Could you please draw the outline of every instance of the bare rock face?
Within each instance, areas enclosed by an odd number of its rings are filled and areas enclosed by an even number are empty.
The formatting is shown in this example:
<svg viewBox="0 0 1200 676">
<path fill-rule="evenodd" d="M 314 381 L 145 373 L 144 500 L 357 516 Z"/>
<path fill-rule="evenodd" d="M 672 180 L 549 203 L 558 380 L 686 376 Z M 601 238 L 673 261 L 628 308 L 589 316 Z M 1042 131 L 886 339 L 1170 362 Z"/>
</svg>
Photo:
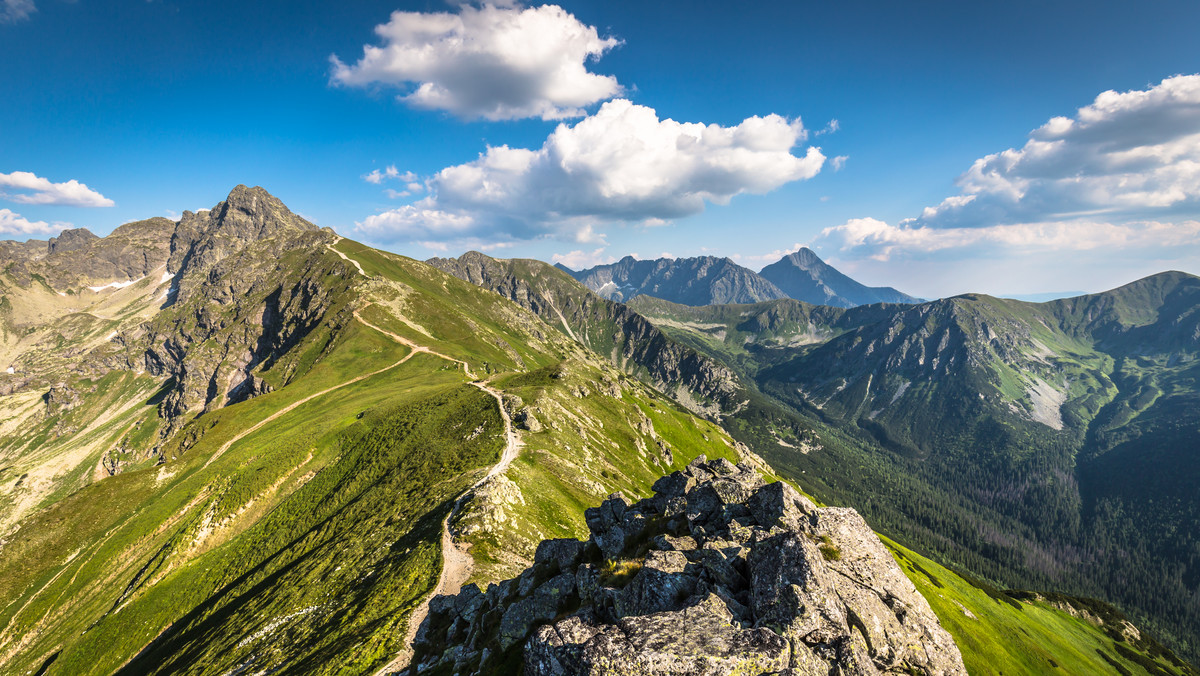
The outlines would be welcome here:
<svg viewBox="0 0 1200 676">
<path fill-rule="evenodd" d="M 654 485 L 655 495 L 632 505 L 618 493 L 586 513 L 590 540 L 546 540 L 537 550 L 534 566 L 518 577 L 482 590 L 472 584 L 455 597 L 437 597 L 421 629 L 409 673 L 513 673 L 522 660 L 526 676 L 781 674 L 795 675 L 966 674 L 959 651 L 928 605 L 861 517 L 851 509 L 818 508 L 785 483 L 766 484 L 750 466 L 699 459 L 683 470 L 662 478 Z"/>
</svg>

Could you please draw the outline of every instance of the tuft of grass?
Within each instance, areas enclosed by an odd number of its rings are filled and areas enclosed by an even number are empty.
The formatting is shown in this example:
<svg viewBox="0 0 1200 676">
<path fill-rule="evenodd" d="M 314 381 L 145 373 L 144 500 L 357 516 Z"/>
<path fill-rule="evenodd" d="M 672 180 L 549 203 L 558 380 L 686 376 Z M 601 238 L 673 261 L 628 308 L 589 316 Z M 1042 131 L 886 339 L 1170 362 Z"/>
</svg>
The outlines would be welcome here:
<svg viewBox="0 0 1200 676">
<path fill-rule="evenodd" d="M 599 578 L 602 585 L 609 587 L 624 588 L 643 567 L 643 560 L 607 560 L 601 565 Z"/>
</svg>

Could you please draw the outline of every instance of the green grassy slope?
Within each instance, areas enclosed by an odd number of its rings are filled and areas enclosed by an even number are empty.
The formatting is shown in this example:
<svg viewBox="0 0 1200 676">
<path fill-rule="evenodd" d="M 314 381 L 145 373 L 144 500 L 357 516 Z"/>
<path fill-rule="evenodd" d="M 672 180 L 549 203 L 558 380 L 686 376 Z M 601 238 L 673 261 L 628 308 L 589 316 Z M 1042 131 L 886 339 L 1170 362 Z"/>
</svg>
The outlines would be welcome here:
<svg viewBox="0 0 1200 676">
<path fill-rule="evenodd" d="M 1195 670 L 1150 639 L 1144 637 L 1118 613 L 1106 604 L 1062 597 L 1000 591 L 980 582 L 967 579 L 885 538 L 884 542 L 958 644 L 971 676 L 1037 674 L 1152 674 L 1159 676 L 1196 674 Z"/>
</svg>

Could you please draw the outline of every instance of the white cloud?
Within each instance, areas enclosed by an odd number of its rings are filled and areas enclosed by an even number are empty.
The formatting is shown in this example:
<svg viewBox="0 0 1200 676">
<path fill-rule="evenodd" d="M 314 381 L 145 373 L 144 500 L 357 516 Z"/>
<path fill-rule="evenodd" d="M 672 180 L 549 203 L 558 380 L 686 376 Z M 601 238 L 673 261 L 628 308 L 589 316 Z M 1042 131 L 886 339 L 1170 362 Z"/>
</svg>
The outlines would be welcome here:
<svg viewBox="0 0 1200 676">
<path fill-rule="evenodd" d="M 62 230 L 72 226 L 68 223 L 57 222 L 52 224 L 41 221 L 30 221 L 18 214 L 4 208 L 0 208 L 0 233 L 19 235 L 56 234 Z"/>
<path fill-rule="evenodd" d="M 597 113 L 571 126 L 561 123 L 538 150 L 492 146 L 475 161 L 443 169 L 425 183 L 432 193 L 417 204 L 367 218 L 359 227 L 364 234 L 399 239 L 444 239 L 469 235 L 499 242 L 554 237 L 584 241 L 596 223 L 624 222 L 651 225 L 703 211 L 706 203 L 727 204 L 733 196 L 744 193 L 763 194 L 790 182 L 811 178 L 819 172 L 826 158 L 815 146 L 798 156 L 791 151 L 808 136 L 799 119 L 789 120 L 779 116 L 752 117 L 733 127 L 660 120 L 653 109 L 619 99 L 605 103 Z"/>
<path fill-rule="evenodd" d="M 7 174 L 0 173 L 0 197 L 17 203 L 37 205 L 57 205 L 83 207 L 110 207 L 115 205 L 113 201 L 73 179 L 63 183 L 53 183 L 30 172 L 17 171 Z M 5 187 L 19 191 L 14 193 L 6 192 Z"/>
<path fill-rule="evenodd" d="M 581 250 L 574 250 L 564 254 L 553 254 L 551 258 L 553 263 L 560 263 L 574 270 L 581 270 L 600 265 L 614 263 L 617 259 L 611 255 L 604 255 L 606 250 L 603 246 L 588 252 Z"/>
<path fill-rule="evenodd" d="M 747 264 L 756 263 L 761 267 L 778 261 L 782 258 L 798 251 L 805 246 L 800 243 L 794 243 L 791 247 L 784 249 L 777 249 L 764 254 L 731 254 L 730 258 L 742 264 Z"/>
<path fill-rule="evenodd" d="M 827 125 L 826 127 L 814 133 L 818 136 L 837 132 L 840 128 L 840 123 L 838 119 L 832 119 Z"/>
<path fill-rule="evenodd" d="M 419 108 L 445 110 L 465 118 L 484 118 L 494 120 L 526 118 L 559 119 L 584 115 L 584 107 L 621 94 L 622 88 L 614 77 L 589 72 L 586 65 L 621 43 L 617 39 L 600 37 L 595 27 L 585 25 L 562 8 L 552 4 L 531 8 L 486 4 L 481 7 L 461 6 L 459 13 L 394 12 L 388 22 L 374 28 L 383 45 L 365 45 L 362 58 L 350 65 L 332 55 L 332 82 L 350 86 L 388 85 L 406 89 L 399 99 Z"/>
<path fill-rule="evenodd" d="M 416 182 L 419 177 L 413 171 L 400 172 L 395 165 L 390 165 L 383 170 L 375 169 L 368 173 L 361 176 L 364 181 L 377 185 L 381 184 L 386 180 L 394 180 L 406 183 L 408 191 L 418 191 L 422 189 L 421 184 Z M 390 190 L 387 192 L 391 193 L 396 191 Z"/>
<path fill-rule="evenodd" d="M 4 0 L 0 5 L 0 24 L 15 23 L 28 18 L 30 14 L 37 11 L 33 0 Z"/>
<path fill-rule="evenodd" d="M 981 259 L 1054 252 L 1137 251 L 1142 255 L 1167 257 L 1170 248 L 1200 252 L 1200 87 L 1200 75 L 1170 77 L 1144 90 L 1102 93 L 1071 117 L 1054 117 L 1033 132 L 1024 146 L 979 158 L 957 181 L 961 192 L 895 225 L 871 218 L 852 219 L 841 225 L 824 229 L 818 241 L 835 247 L 852 259 L 963 258 Z"/>
<path fill-rule="evenodd" d="M 858 218 L 822 231 L 819 240 L 836 246 L 840 251 L 885 262 L 896 256 L 909 258 L 926 256 L 949 250 L 961 251 L 975 248 L 981 255 L 994 256 L 1049 251 L 1068 251 L 1152 249 L 1187 247 L 1200 250 L 1200 221 L 1190 220 L 1176 223 L 1153 221 L 1139 221 L 1118 224 L 1085 220 L 1031 223 L 967 228 L 940 228 L 904 223 L 895 226 L 873 218 Z"/>
<path fill-rule="evenodd" d="M 932 227 L 982 227 L 1007 224 L 1065 220 L 1081 216 L 1110 215 L 1114 217 L 1151 218 L 1164 213 L 1195 212 L 1200 202 L 1200 74 L 1168 78 L 1148 89 L 1125 92 L 1106 91 L 1072 117 L 1055 117 L 1031 133 L 1029 141 L 1020 149 L 1010 149 L 978 159 L 956 182 L 963 192 L 925 210 L 914 223 Z"/>
<path fill-rule="evenodd" d="M 844 166 L 846 161 L 849 159 L 848 156 L 842 155 L 833 157 L 830 161 L 831 168 L 836 172 L 841 170 Z"/>
<path fill-rule="evenodd" d="M 402 191 L 398 191 L 388 188 L 390 189 L 385 189 L 385 193 L 389 198 L 393 199 L 397 199 L 407 197 L 411 195 L 411 192 L 407 190 Z"/>
</svg>

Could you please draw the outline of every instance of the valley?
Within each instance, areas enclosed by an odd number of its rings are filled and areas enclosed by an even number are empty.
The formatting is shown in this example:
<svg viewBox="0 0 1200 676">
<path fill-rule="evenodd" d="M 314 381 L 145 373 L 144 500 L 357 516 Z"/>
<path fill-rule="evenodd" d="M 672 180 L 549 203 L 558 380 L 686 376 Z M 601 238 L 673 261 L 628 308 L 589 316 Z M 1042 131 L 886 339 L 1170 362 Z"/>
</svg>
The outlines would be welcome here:
<svg viewBox="0 0 1200 676">
<path fill-rule="evenodd" d="M 898 472 L 941 455 L 883 404 L 931 392 L 916 370 L 903 372 L 909 385 L 875 393 L 872 370 L 860 368 L 870 385 L 828 383 L 821 350 L 849 350 L 856 364 L 885 351 L 883 342 L 864 355 L 874 323 L 891 321 L 896 306 L 817 307 L 786 299 L 759 306 L 677 307 L 642 295 L 630 307 L 598 297 L 560 270 L 536 261 L 494 259 L 478 254 L 423 263 L 362 245 L 309 225 L 260 188 L 239 187 L 211 210 L 141 227 L 142 269 L 93 272 L 85 266 L 39 283 L 40 270 L 67 269 L 54 255 L 22 261 L 28 276 L 5 276 L 4 348 L 15 371 L 4 376 L 1 492 L 6 496 L 0 558 L 0 670 L 17 673 L 390 673 L 402 670 L 426 613 L 440 595 L 521 576 L 545 539 L 589 537 L 588 511 L 615 493 L 648 498 L 660 477 L 684 470 L 699 457 L 740 467 L 747 481 L 789 482 L 825 502 L 855 506 L 875 529 L 896 535 L 878 546 L 924 597 L 959 648 L 969 673 L 1038 673 L 1055 664 L 1074 673 L 1195 673 L 1106 604 L 1054 595 L 1063 579 L 1044 577 L 1046 594 L 1006 592 L 969 574 L 1001 581 L 1008 572 L 972 548 L 930 547 L 929 532 L 953 542 L 954 528 L 905 529 L 914 485 L 939 499 L 942 483 Z M 1129 422 L 1148 435 L 1168 434 L 1159 406 L 1179 406 L 1190 361 L 1105 362 L 1084 338 L 1042 334 L 1029 337 L 1055 353 L 1074 348 L 1072 363 L 1035 350 L 1030 367 L 1048 385 L 1070 378 L 1076 391 L 1099 394 L 1076 405 L 1100 422 L 1086 433 L 1108 444 L 1094 462 L 1117 463 L 1129 450 Z M 897 429 L 894 449 L 838 420 L 885 406 L 872 419 Z M 1129 333 L 1078 304 L 1055 308 L 1056 316 L 1082 316 L 1119 344 Z M 1072 395 L 1062 409 L 1064 436 L 1078 418 Z M 1014 420 L 1047 427 L 1018 401 Z M 77 318 L 80 309 L 110 317 L 100 325 Z M 81 238 L 101 258 L 113 243 Z M 1167 300 L 1191 283 L 1184 279 L 1160 292 Z M 1121 395 L 1131 378 L 1144 387 L 1137 396 Z M 1014 530 L 1033 542 L 1038 532 L 1023 524 Z M 912 549 L 940 555 L 944 568 Z M 1003 512 L 997 527 L 1022 521 Z M 40 305 L 36 300 L 53 297 L 73 303 Z M 967 349 L 953 364 L 977 362 Z M 763 308 L 750 323 L 745 309 Z"/>
</svg>

